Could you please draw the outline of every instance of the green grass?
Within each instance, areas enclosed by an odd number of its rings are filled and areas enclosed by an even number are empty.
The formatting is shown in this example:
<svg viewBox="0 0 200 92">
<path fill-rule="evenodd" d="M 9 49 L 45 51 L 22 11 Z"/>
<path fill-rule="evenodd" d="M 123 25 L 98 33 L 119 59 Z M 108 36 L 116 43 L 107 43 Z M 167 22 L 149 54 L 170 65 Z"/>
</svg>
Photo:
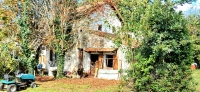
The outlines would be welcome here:
<svg viewBox="0 0 200 92">
<path fill-rule="evenodd" d="M 37 88 L 31 89 L 33 88 L 28 88 L 24 90 L 19 91 L 22 92 L 118 92 L 119 90 L 119 89 L 118 85 L 114 85 L 106 87 L 97 88 L 93 87 L 89 84 L 84 84 L 80 85 L 70 84 L 57 83 L 53 81 L 49 82 L 45 82 L 41 84 L 39 84 Z M 194 79 L 197 84 L 196 89 L 197 92 L 200 92 L 200 69 L 196 69 L 198 70 L 193 70 L 193 74 L 192 75 Z M 127 89 L 128 88 L 123 87 L 125 88 L 120 89 L 124 92 L 128 92 Z"/>
<path fill-rule="evenodd" d="M 200 92 L 200 69 L 196 69 L 198 70 L 194 70 L 192 75 L 196 83 L 197 82 L 198 83 L 196 87 L 197 92 Z"/>
<path fill-rule="evenodd" d="M 118 87 L 116 86 L 112 86 L 104 88 L 99 89 L 93 88 L 92 89 L 90 85 L 82 85 L 66 84 L 59 84 L 59 85 L 52 87 L 38 87 L 33 89 L 31 88 L 27 88 L 26 90 L 22 90 L 22 92 L 117 92 L 118 90 L 117 91 Z"/>
<path fill-rule="evenodd" d="M 23 88 L 19 91 L 22 92 L 117 92 L 122 89 L 119 89 L 118 84 L 118 82 L 117 81 L 111 82 L 113 81 L 101 80 L 95 79 L 92 81 L 88 80 L 90 79 L 79 80 L 81 81 L 74 79 L 75 80 L 71 79 L 63 79 L 59 80 L 60 79 L 51 81 L 44 82 L 40 82 L 36 81 L 37 86 L 38 87 L 34 88 L 27 87 L 27 89 L 23 89 Z M 123 92 L 128 92 L 130 91 L 126 91 L 123 89 Z M 5 90 L 2 92 L 6 92 L 6 88 Z M 102 83 L 102 81 L 104 82 L 106 83 Z M 109 84 L 104 84 L 107 83 Z"/>
</svg>

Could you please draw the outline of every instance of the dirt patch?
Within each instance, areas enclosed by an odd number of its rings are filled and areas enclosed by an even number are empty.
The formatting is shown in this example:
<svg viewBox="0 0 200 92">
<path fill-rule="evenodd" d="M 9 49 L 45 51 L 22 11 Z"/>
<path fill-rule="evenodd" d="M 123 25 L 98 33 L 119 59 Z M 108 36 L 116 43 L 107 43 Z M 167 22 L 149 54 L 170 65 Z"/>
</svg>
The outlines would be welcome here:
<svg viewBox="0 0 200 92">
<path fill-rule="evenodd" d="M 113 80 L 101 79 L 89 77 L 90 78 L 80 78 L 82 79 L 78 78 L 74 79 L 72 78 L 68 78 L 54 79 L 53 77 L 45 76 L 41 77 L 37 76 L 36 79 L 36 83 L 40 85 L 40 87 L 46 88 L 51 87 L 53 87 L 59 84 L 68 85 L 88 85 L 90 86 L 90 90 L 95 89 L 93 90 L 104 88 L 111 86 L 116 86 L 120 84 L 120 81 L 118 80 Z"/>
<path fill-rule="evenodd" d="M 120 82 L 121 81 L 113 80 L 100 79 L 96 78 L 89 78 L 75 79 L 63 78 L 65 79 L 61 79 L 57 80 L 56 81 L 68 84 L 75 84 L 80 85 L 84 84 L 82 85 L 87 84 L 91 85 L 91 87 L 99 88 L 100 87 L 105 87 L 113 85 L 118 85 Z"/>
<path fill-rule="evenodd" d="M 43 82 L 52 81 L 56 79 L 52 76 L 35 76 L 36 80 L 36 81 Z"/>
</svg>

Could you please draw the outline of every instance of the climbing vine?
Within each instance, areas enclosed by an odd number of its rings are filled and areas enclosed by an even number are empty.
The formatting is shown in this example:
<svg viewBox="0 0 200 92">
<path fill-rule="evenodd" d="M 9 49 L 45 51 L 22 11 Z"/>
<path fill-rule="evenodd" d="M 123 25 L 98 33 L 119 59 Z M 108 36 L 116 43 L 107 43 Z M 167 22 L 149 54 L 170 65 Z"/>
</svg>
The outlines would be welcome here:
<svg viewBox="0 0 200 92">
<path fill-rule="evenodd" d="M 61 29 L 61 24 L 60 26 L 61 22 L 60 18 L 58 15 L 54 21 L 54 26 L 53 24 L 55 33 L 55 39 L 57 39 L 52 41 L 55 41 L 53 45 L 54 49 L 55 47 L 57 62 L 57 75 L 55 75 L 59 78 L 63 77 L 64 62 L 64 55 L 65 51 L 64 53 L 63 48 L 64 42 L 63 44 L 64 39 L 62 38 L 63 32 Z"/>
<path fill-rule="evenodd" d="M 20 29 L 20 33 L 22 41 L 21 46 L 23 55 L 25 56 L 21 57 L 21 62 L 25 65 L 23 66 L 28 66 L 26 67 L 30 73 L 33 73 L 33 68 L 34 66 L 32 64 L 32 60 L 30 60 L 31 52 L 30 48 L 28 47 L 29 41 L 29 37 L 31 33 L 31 30 L 29 30 L 28 15 L 28 8 L 29 0 L 25 0 L 24 2 L 21 2 L 19 6 L 23 6 L 19 9 L 23 12 L 19 13 L 18 25 L 19 23 Z"/>
<path fill-rule="evenodd" d="M 75 20 L 74 20 L 76 17 L 76 1 L 64 1 L 64 0 L 60 2 L 55 2 L 56 6 L 61 6 L 59 7 L 55 7 L 54 5 L 54 8 L 56 11 L 52 26 L 51 24 L 50 26 L 52 27 L 54 34 L 54 39 L 52 39 L 52 46 L 54 49 L 56 53 L 57 70 L 57 74 L 56 77 L 59 78 L 63 77 L 64 64 L 65 60 L 65 54 L 68 49 L 70 49 L 70 46 L 72 46 L 73 40 L 73 33 L 71 27 L 72 29 L 72 25 Z M 69 9 L 68 8 L 70 9 L 66 12 L 65 9 Z M 67 19 L 66 17 L 67 15 Z"/>
</svg>

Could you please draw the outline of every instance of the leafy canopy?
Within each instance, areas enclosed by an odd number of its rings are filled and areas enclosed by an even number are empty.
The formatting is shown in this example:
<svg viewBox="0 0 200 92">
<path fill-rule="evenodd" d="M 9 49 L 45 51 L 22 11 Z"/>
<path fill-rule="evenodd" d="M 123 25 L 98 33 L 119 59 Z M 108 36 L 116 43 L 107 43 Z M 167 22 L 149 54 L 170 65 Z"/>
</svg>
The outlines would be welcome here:
<svg viewBox="0 0 200 92">
<path fill-rule="evenodd" d="M 124 18 L 125 22 L 124 26 L 122 28 L 121 32 L 132 32 L 135 34 L 136 38 L 140 43 L 140 47 L 135 49 L 135 53 L 134 53 L 136 61 L 135 63 L 131 65 L 129 70 L 127 71 L 129 79 L 134 83 L 132 87 L 134 91 L 138 92 L 143 91 L 151 91 L 155 92 L 160 91 L 194 91 L 192 83 L 191 71 L 189 69 L 190 65 L 193 61 L 192 43 L 191 42 L 189 31 L 186 25 L 186 20 L 180 12 L 175 12 L 174 6 L 178 2 L 173 2 L 169 0 L 159 1 L 161 0 L 148 1 L 150 0 L 144 0 L 140 2 L 138 1 L 130 1 L 132 2 L 126 1 L 121 1 L 118 5 L 120 11 Z M 187 0 L 183 2 L 188 2 Z"/>
</svg>

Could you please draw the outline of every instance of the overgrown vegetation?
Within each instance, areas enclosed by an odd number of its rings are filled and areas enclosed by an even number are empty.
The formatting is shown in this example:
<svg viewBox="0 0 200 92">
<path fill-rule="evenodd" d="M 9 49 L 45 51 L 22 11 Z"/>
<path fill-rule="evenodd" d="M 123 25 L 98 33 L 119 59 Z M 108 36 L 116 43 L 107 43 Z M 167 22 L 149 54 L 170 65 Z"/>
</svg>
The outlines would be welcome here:
<svg viewBox="0 0 200 92">
<path fill-rule="evenodd" d="M 199 15 L 191 15 L 187 17 L 187 21 L 188 21 L 187 27 L 189 28 L 191 36 L 191 40 L 193 44 L 194 48 L 194 62 L 195 62 L 199 65 L 200 64 L 200 19 Z M 199 67 L 198 65 L 198 69 Z"/>
<path fill-rule="evenodd" d="M 198 69 L 196 70 L 194 70 L 192 76 L 194 78 L 195 84 L 196 84 L 198 85 L 194 87 L 196 87 L 196 91 L 199 92 L 200 92 L 200 78 L 199 73 L 200 75 L 200 70 Z"/>
<path fill-rule="evenodd" d="M 54 33 L 51 35 L 55 38 L 53 38 L 50 46 L 54 48 L 54 51 L 58 54 L 56 55 L 57 61 L 57 76 L 55 77 L 59 78 L 63 77 L 64 61 L 65 53 L 73 44 L 73 39 L 74 41 L 73 35 L 74 37 L 72 30 L 72 26 L 73 22 L 77 19 L 76 17 L 77 12 L 76 11 L 77 5 L 76 1 L 67 1 L 63 0 L 59 2 L 55 2 L 55 6 L 54 4 L 53 9 L 56 10 L 55 15 L 53 19 L 52 25 L 50 25 L 53 30 Z M 67 13 L 66 11 L 67 9 Z"/>
<path fill-rule="evenodd" d="M 17 48 L 10 49 L 7 53 L 11 58 L 7 61 L 12 61 L 12 54 L 13 50 L 17 50 L 18 55 L 16 56 L 21 66 L 22 67 L 30 73 L 33 73 L 33 69 L 35 68 L 37 64 L 39 59 L 38 58 L 39 52 L 38 48 L 42 45 L 44 45 L 50 48 L 56 53 L 57 63 L 58 70 L 57 75 L 58 78 L 62 77 L 64 65 L 64 56 L 66 51 L 72 46 L 73 38 L 74 37 L 72 32 L 71 29 L 73 23 L 76 19 L 77 18 L 76 13 L 77 1 L 68 1 L 64 0 L 56 1 L 52 0 L 46 1 L 48 0 L 42 0 L 38 2 L 38 0 L 28 0 L 16 1 L 12 2 L 12 0 L 7 0 L 9 1 L 2 2 L 2 12 L 6 15 L 2 15 L 1 18 L 6 21 L 5 22 L 5 23 L 1 25 L 7 25 L 2 28 L 1 36 L 1 40 L 9 40 L 14 42 L 10 45 L 10 41 L 5 44 L 12 46 L 15 45 Z M 16 25 L 12 24 L 12 25 L 9 25 L 10 30 L 5 30 L 3 29 L 8 29 L 7 24 L 11 24 L 13 20 Z M 15 17 L 11 16 L 12 17 L 6 17 L 11 13 L 15 15 Z M 9 32 L 13 32 L 12 36 L 10 36 Z M 6 9 L 10 10 L 7 13 Z M 16 26 L 15 29 L 11 26 Z M 33 56 L 37 56 L 38 57 L 33 57 Z M 13 29 L 10 28 L 12 27 Z M 12 39 L 10 38 L 13 37 Z"/>
<path fill-rule="evenodd" d="M 126 80 L 133 82 L 131 86 L 134 91 L 173 91 L 194 91 L 194 85 L 192 79 L 191 72 L 189 68 L 191 63 L 200 61 L 200 45 L 199 16 L 192 16 L 185 18 L 180 12 L 176 12 L 174 7 L 178 4 L 182 4 L 195 0 L 144 0 L 140 1 L 136 0 L 120 0 L 122 1 L 115 0 L 117 6 L 124 19 L 124 24 L 119 34 L 127 35 L 122 38 L 128 42 L 127 43 L 137 42 L 141 45 L 137 48 L 132 48 L 131 43 L 126 49 L 127 61 L 132 64 L 127 72 L 128 74 Z M 33 60 L 38 60 L 38 58 L 32 58 L 31 54 L 37 55 L 36 51 L 39 46 L 43 44 L 55 51 L 57 55 L 57 77 L 61 78 L 63 73 L 65 52 L 71 47 L 76 36 L 71 31 L 72 23 L 78 18 L 76 9 L 79 4 L 77 4 L 78 0 L 38 0 L 22 0 L 17 2 L 12 0 L 5 0 L 1 4 L 0 13 L 1 11 L 0 20 L 1 18 L 0 38 L 1 42 L 0 47 L 1 54 L 0 59 L 1 60 L 0 67 L 1 75 L 16 69 L 16 64 L 18 64 L 15 59 L 19 59 L 25 68 L 32 72 L 37 62 Z M 115 41 L 118 46 L 122 45 L 122 40 L 123 39 L 118 39 Z M 128 37 L 129 33 L 134 33 L 135 38 Z M 89 3 L 93 0 L 84 0 L 84 3 Z M 17 58 L 13 52 L 14 51 L 18 52 Z M 35 40 L 41 43 L 34 43 Z M 50 39 L 50 41 L 45 39 Z M 136 60 L 136 62 L 132 62 Z"/>
<path fill-rule="evenodd" d="M 21 58 L 21 62 L 25 63 L 24 64 L 25 67 L 26 65 L 26 70 L 27 68 L 29 73 L 33 73 L 33 68 L 34 68 L 32 60 L 30 60 L 31 58 L 31 53 L 32 55 L 30 48 L 28 46 L 30 39 L 29 41 L 29 36 L 30 36 L 32 32 L 31 31 L 29 28 L 28 17 L 28 12 L 29 12 L 28 10 L 29 4 L 28 0 L 23 1 L 25 2 L 21 2 L 21 6 L 22 6 L 19 10 L 23 11 L 19 13 L 20 19 L 19 17 L 18 22 L 20 29 L 20 36 L 22 37 L 20 37 L 22 40 L 21 46 L 23 55 L 25 55 Z"/>
<path fill-rule="evenodd" d="M 135 54 L 136 63 L 132 64 L 129 70 L 127 71 L 128 75 L 128 81 L 132 81 L 132 88 L 135 92 L 146 91 L 151 91 L 155 92 L 164 91 L 187 91 L 191 92 L 195 90 L 191 75 L 190 66 L 193 61 L 193 52 L 191 38 L 188 29 L 186 25 L 187 23 L 185 17 L 181 13 L 174 10 L 174 7 L 177 2 L 173 2 L 169 0 L 164 1 L 156 0 L 153 1 L 145 0 L 141 2 L 135 1 L 130 2 L 122 1 L 118 5 L 124 18 L 126 23 L 121 30 L 124 32 L 133 32 L 137 38 L 140 38 L 135 40 L 140 41 L 140 47 L 135 49 Z M 128 60 L 132 62 L 134 60 L 129 60 L 130 58 L 128 56 Z M 135 5 L 137 7 L 131 7 Z"/>
<path fill-rule="evenodd" d="M 20 41 L 18 40 L 17 39 L 17 34 L 19 33 L 18 29 L 18 25 L 15 19 L 14 21 L 14 18 L 16 18 L 15 12 L 9 8 L 7 7 L 11 6 L 11 2 L 8 0 L 3 3 L 0 4 L 0 26 L 1 24 L 0 31 L 0 53 L 1 51 L 0 60 L 0 69 L 1 73 L 0 74 L 0 78 L 4 77 L 3 76 L 3 74 L 13 72 L 17 67 L 15 66 L 19 64 L 18 63 L 14 58 L 15 58 L 15 51 L 20 51 L 20 48 L 18 47 L 16 43 Z M 12 2 L 13 5 L 16 2 Z"/>
</svg>

